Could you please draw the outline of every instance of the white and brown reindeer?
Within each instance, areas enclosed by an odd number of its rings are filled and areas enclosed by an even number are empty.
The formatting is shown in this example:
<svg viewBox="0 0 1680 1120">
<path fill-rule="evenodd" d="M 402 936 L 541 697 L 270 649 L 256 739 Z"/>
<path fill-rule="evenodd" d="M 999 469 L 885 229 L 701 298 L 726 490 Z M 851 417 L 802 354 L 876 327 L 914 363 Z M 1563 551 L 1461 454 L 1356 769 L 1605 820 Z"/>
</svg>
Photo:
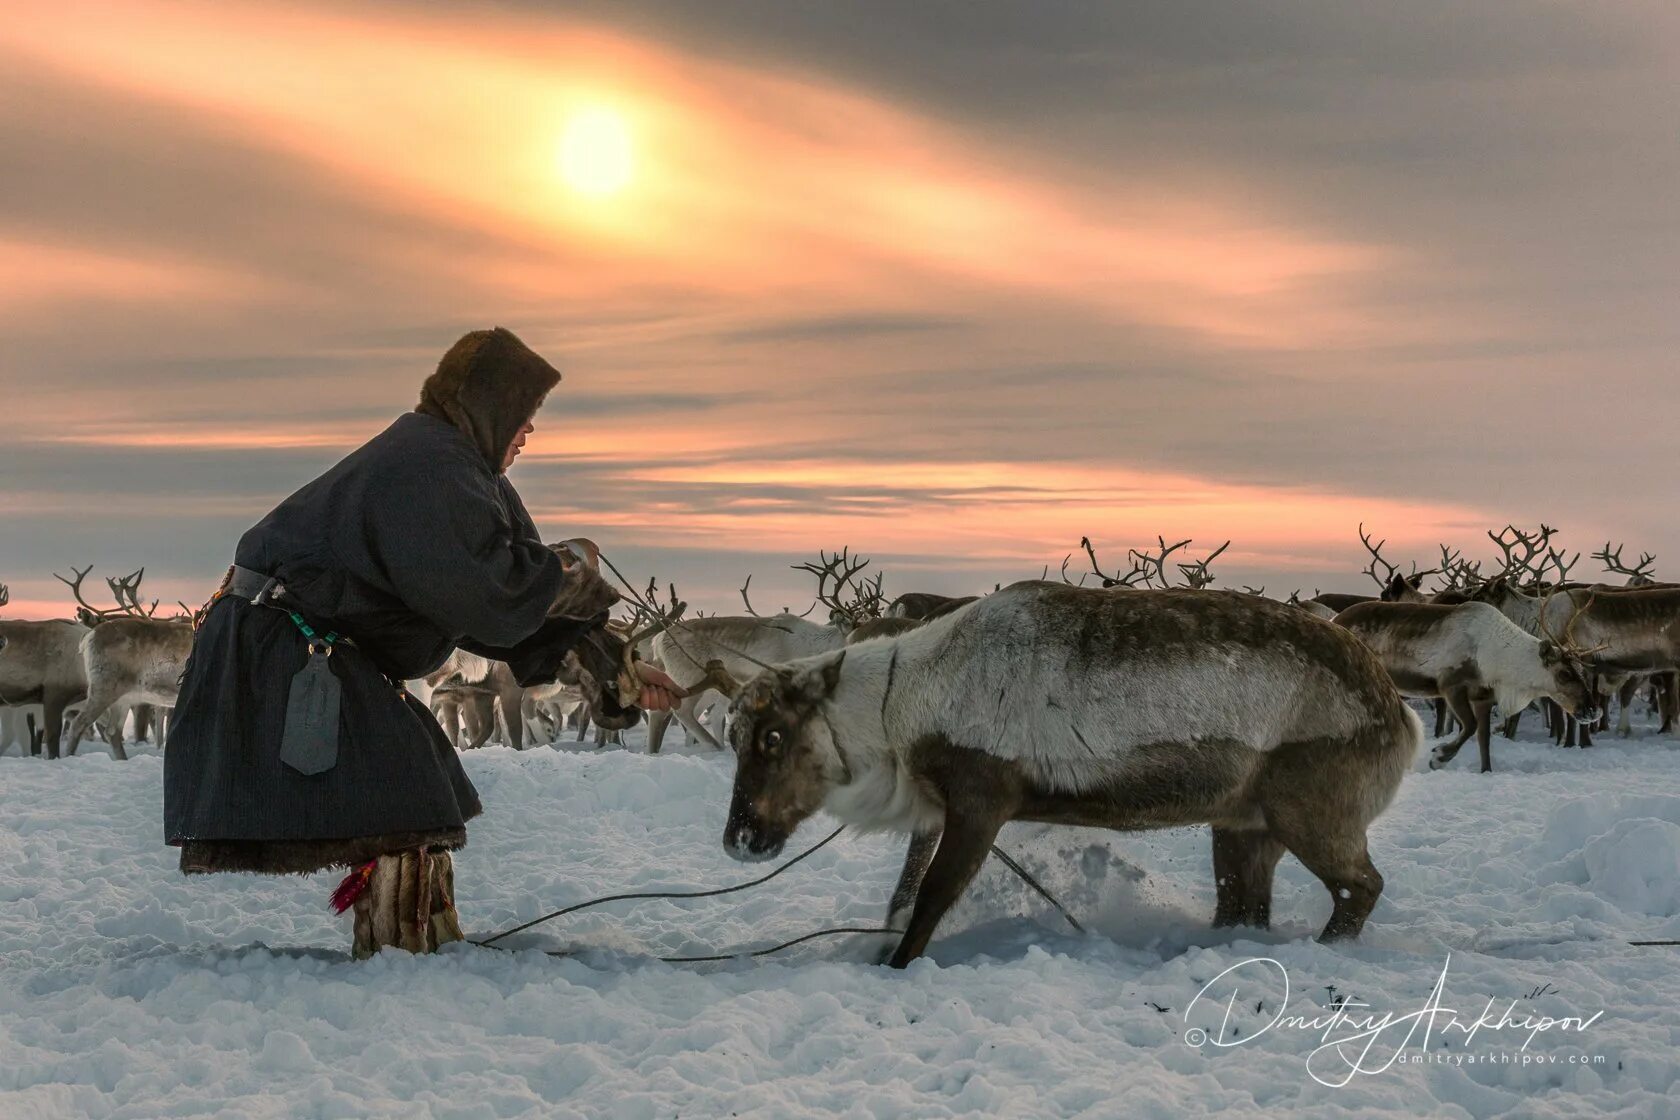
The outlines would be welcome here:
<svg viewBox="0 0 1680 1120">
<path fill-rule="evenodd" d="M 1523 629 L 1565 634 L 1573 642 L 1594 647 L 1602 695 L 1617 694 L 1630 678 L 1680 669 L 1680 587 L 1569 587 L 1541 597 L 1520 592 L 1504 579 L 1495 579 L 1477 594 L 1479 600 L 1493 604 Z M 1631 734 L 1628 710 L 1624 704 L 1617 731 Z M 1584 722 L 1582 746 L 1591 745 Z"/>
<path fill-rule="evenodd" d="M 1472 734 L 1478 739 L 1482 772 L 1491 772 L 1491 711 L 1496 705 L 1505 716 L 1521 711 L 1540 696 L 1550 697 L 1582 721 L 1596 718 L 1596 694 L 1590 657 L 1564 642 L 1537 638 L 1485 603 L 1443 604 L 1375 602 L 1355 605 L 1337 616 L 1335 622 L 1353 632 L 1375 653 L 1403 696 L 1445 700 L 1461 728 L 1453 741 L 1437 745 L 1430 754 L 1431 770 L 1449 764 Z"/>
<path fill-rule="evenodd" d="M 721 750 L 722 744 L 697 719 L 708 692 L 716 691 L 713 666 L 728 680 L 740 681 L 757 673 L 762 664 L 778 664 L 843 648 L 851 631 L 880 618 L 885 607 L 879 575 L 872 580 L 858 580 L 869 560 L 852 557 L 846 548 L 832 556 L 821 552 L 817 562 L 793 566 L 818 576 L 815 604 L 828 608 L 829 621 L 825 625 L 787 611 L 763 617 L 752 606 L 748 592 L 750 577 L 740 590 L 748 614 L 741 616 L 712 616 L 682 622 L 658 634 L 652 642 L 652 657 L 689 695 L 672 713 L 653 713 L 649 719 L 648 751 L 659 753 L 666 728 L 674 717 L 699 742 Z"/>
<path fill-rule="evenodd" d="M 122 742 L 122 724 L 127 708 L 146 699 L 146 692 L 126 696 L 120 689 L 123 667 L 97 656 L 93 664 L 100 678 L 100 689 L 90 689 L 88 643 L 101 626 L 120 622 L 131 631 L 153 632 L 169 623 L 151 617 L 159 604 L 143 605 L 138 597 L 144 569 L 119 578 L 106 578 L 116 606 L 103 608 L 90 605 L 81 594 L 82 584 L 92 567 L 74 571 L 74 578 L 55 576 L 70 588 L 79 606 L 76 620 L 0 621 L 10 651 L 0 661 L 0 705 L 41 705 L 42 723 L 38 739 L 32 734 L 29 750 L 59 758 L 67 715 L 76 710 L 66 751 L 74 755 L 82 737 L 114 707 L 114 718 L 107 723 L 105 737 L 115 757 L 126 758 Z M 142 660 L 134 666 L 144 668 L 144 656 L 157 652 L 155 640 L 141 641 Z M 173 704 L 173 688 L 160 695 Z"/>
<path fill-rule="evenodd" d="M 77 618 L 91 628 L 80 643 L 79 653 L 87 685 L 87 698 L 71 726 L 67 753 L 75 754 L 82 738 L 106 713 L 114 713 L 115 733 L 107 738 L 114 758 L 127 759 L 120 727 L 127 712 L 139 704 L 171 710 L 178 699 L 180 680 L 193 644 L 192 611 L 183 606 L 183 615 L 167 618 L 155 617 L 159 604 L 155 599 L 149 606 L 142 603 L 138 593 L 145 569 L 106 581 L 116 601 L 116 608 L 98 608 L 87 602 L 80 588 L 91 567 L 75 571 L 74 578 L 57 577 L 69 586 L 78 604 Z"/>
<path fill-rule="evenodd" d="M 1133 830 L 1211 823 L 1218 925 L 1269 924 L 1274 864 L 1289 850 L 1326 884 L 1333 903 L 1324 939 L 1357 936 L 1381 893 L 1382 879 L 1366 851 L 1366 828 L 1390 802 L 1422 741 L 1422 728 L 1374 657 L 1351 633 L 1273 601 L 1245 595 L 1193 590 L 1110 592 L 1035 581 L 1010 586 L 909 632 L 810 657 L 764 672 L 738 692 L 730 734 L 738 761 L 723 845 L 738 860 L 773 859 L 799 824 L 820 808 L 857 827 L 910 833 L 914 838 L 892 907 L 891 924 L 909 921 L 889 963 L 901 968 L 924 951 L 942 917 L 977 873 L 1002 825 L 1014 819 Z"/>
</svg>

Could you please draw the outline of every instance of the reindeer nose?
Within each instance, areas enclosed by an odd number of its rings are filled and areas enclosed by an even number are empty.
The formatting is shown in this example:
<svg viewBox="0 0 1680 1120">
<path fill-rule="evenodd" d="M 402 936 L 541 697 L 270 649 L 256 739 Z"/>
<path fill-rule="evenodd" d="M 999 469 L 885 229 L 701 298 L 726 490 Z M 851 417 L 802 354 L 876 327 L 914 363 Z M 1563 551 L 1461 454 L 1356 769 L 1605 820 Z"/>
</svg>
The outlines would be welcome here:
<svg viewBox="0 0 1680 1120">
<path fill-rule="evenodd" d="M 724 847 L 730 856 L 740 862 L 761 862 L 773 858 L 781 852 L 784 842 L 767 836 L 755 823 L 749 820 L 732 820 L 726 827 L 723 840 Z"/>
</svg>

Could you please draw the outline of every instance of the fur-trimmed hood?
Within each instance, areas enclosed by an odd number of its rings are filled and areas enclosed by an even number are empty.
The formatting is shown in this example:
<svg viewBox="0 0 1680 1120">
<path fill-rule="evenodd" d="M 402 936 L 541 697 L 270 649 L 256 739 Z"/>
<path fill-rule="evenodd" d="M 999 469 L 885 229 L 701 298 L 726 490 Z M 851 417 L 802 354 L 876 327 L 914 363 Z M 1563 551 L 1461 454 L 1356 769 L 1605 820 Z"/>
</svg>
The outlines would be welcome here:
<svg viewBox="0 0 1680 1120">
<path fill-rule="evenodd" d="M 493 471 L 500 473 L 506 452 L 521 427 L 532 418 L 546 396 L 561 379 L 561 374 L 505 327 L 468 332 L 449 349 L 423 387 L 417 411 L 450 422 L 472 440 Z"/>
</svg>

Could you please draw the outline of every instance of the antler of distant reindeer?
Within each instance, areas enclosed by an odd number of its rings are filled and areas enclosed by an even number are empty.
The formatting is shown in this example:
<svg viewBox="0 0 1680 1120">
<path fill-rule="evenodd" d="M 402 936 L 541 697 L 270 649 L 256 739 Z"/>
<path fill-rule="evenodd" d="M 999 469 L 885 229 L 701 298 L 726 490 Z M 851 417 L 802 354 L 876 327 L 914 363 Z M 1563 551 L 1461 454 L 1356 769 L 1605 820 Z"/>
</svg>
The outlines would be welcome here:
<svg viewBox="0 0 1680 1120">
<path fill-rule="evenodd" d="M 160 603 L 155 599 L 148 608 L 142 607 L 138 597 L 138 589 L 144 575 L 144 567 L 124 577 L 107 577 L 106 582 L 117 604 L 114 608 L 98 608 L 89 603 L 82 594 L 82 584 L 94 565 L 78 570 L 72 565 L 73 579 L 56 573 L 54 577 L 69 586 L 78 605 L 77 618 L 86 625 L 94 625 L 110 618 L 123 616 L 152 617 Z"/>
<path fill-rule="evenodd" d="M 1544 573 L 1548 567 L 1555 569 L 1557 578 L 1551 582 L 1553 586 L 1560 585 L 1567 581 L 1569 572 L 1582 557 L 1578 551 L 1571 559 L 1564 561 L 1563 552 L 1553 547 L 1548 547 L 1546 557 L 1538 567 L 1538 573 L 1542 578 L 1536 582 L 1543 583 Z"/>
<path fill-rule="evenodd" d="M 1203 589 L 1212 584 L 1216 578 L 1208 570 L 1208 565 L 1233 543 L 1229 539 L 1202 560 L 1190 563 L 1181 563 L 1176 565 L 1192 589 Z"/>
<path fill-rule="evenodd" d="M 1519 577 L 1527 576 L 1527 584 L 1536 585 L 1542 581 L 1548 561 L 1544 558 L 1551 538 L 1557 530 L 1541 523 L 1538 533 L 1528 533 L 1518 529 L 1511 523 L 1497 534 L 1490 530 L 1486 534 L 1501 551 L 1503 564 L 1502 569 L 1495 578 L 1503 577 L 1516 585 L 1526 582 Z M 1520 557 L 1515 554 L 1519 548 L 1523 551 Z M 1540 563 L 1536 565 L 1536 558 L 1540 558 Z"/>
<path fill-rule="evenodd" d="M 748 590 L 752 576 L 750 574 L 739 590 L 747 613 L 752 617 L 763 618 L 752 605 L 748 594 Z M 818 604 L 815 600 L 809 608 L 797 617 L 803 618 L 809 616 L 815 609 Z M 781 613 L 791 615 L 791 608 L 784 607 Z"/>
<path fill-rule="evenodd" d="M 1132 570 L 1124 576 L 1112 576 L 1102 571 L 1096 557 L 1092 543 L 1088 537 L 1082 537 L 1081 546 L 1088 556 L 1093 573 L 1097 576 L 1105 589 L 1118 586 L 1131 587 L 1138 578 L 1142 577 L 1145 573 L 1134 560 Z M 1064 562 L 1064 581 L 1065 577 L 1066 562 Z"/>
<path fill-rule="evenodd" d="M 1440 549 L 1442 561 L 1439 570 L 1443 584 L 1442 590 L 1471 591 L 1479 587 L 1484 581 L 1481 575 L 1481 563 L 1463 560 L 1461 551 L 1450 549 L 1446 544 L 1440 544 Z"/>
<path fill-rule="evenodd" d="M 1133 549 L 1128 550 L 1128 555 L 1133 564 L 1133 571 L 1141 576 L 1144 586 L 1154 588 L 1158 584 L 1160 588 L 1170 588 L 1170 580 L 1165 571 L 1165 562 L 1170 555 L 1186 547 L 1192 542 L 1189 538 L 1167 546 L 1163 536 L 1157 535 L 1159 552 L 1145 552 Z"/>
<path fill-rule="evenodd" d="M 1387 589 L 1393 582 L 1396 576 L 1401 575 L 1400 570 L 1382 556 L 1380 551 L 1386 544 L 1386 538 L 1373 545 L 1361 522 L 1358 529 L 1361 541 L 1372 557 L 1371 563 L 1361 570 L 1370 576 L 1380 587 Z M 1420 571 L 1415 561 L 1411 565 L 1411 571 L 1403 577 L 1415 588 L 1425 576 L 1438 573 L 1442 569 L 1427 569 Z M 1386 571 L 1385 575 L 1379 576 L 1375 570 L 1380 563 Z"/>
<path fill-rule="evenodd" d="M 687 609 L 687 604 L 679 598 L 674 584 L 667 584 L 668 602 L 662 605 L 658 598 L 657 580 L 650 578 L 648 586 L 638 599 L 631 603 L 632 617 L 630 621 L 630 631 L 625 639 L 627 646 L 631 647 L 665 630 L 682 618 Z"/>
<path fill-rule="evenodd" d="M 818 561 L 792 565 L 792 569 L 810 572 L 818 577 L 817 602 L 855 623 L 866 619 L 880 617 L 884 606 L 883 577 L 880 573 L 871 580 L 857 581 L 857 577 L 870 562 L 866 559 L 852 559 L 847 546 L 832 556 L 820 550 Z M 851 588 L 851 600 L 842 598 L 849 584 Z"/>
<path fill-rule="evenodd" d="M 1257 597 L 1264 597 L 1266 589 L 1264 586 L 1257 588 L 1247 585 L 1243 585 L 1240 590 L 1246 594 Z"/>
<path fill-rule="evenodd" d="M 10 600 L 9 593 L 9 587 L 4 584 L 0 584 L 0 608 L 8 605 Z"/>
<path fill-rule="evenodd" d="M 1124 575 L 1110 574 L 1103 571 L 1096 557 L 1093 545 L 1088 537 L 1082 537 L 1081 546 L 1088 556 L 1093 573 L 1100 579 L 1104 588 L 1141 586 L 1153 589 L 1169 589 L 1174 585 L 1166 567 L 1169 557 L 1192 544 L 1192 539 L 1188 538 L 1169 545 L 1163 536 L 1157 536 L 1157 550 L 1128 549 L 1129 571 Z M 1228 540 L 1202 560 L 1174 565 L 1189 588 L 1202 589 L 1215 581 L 1207 566 L 1233 543 Z M 1063 577 L 1066 582 L 1066 562 L 1063 563 Z"/>
<path fill-rule="evenodd" d="M 1624 544 L 1618 544 L 1613 551 L 1610 546 L 1610 542 L 1606 541 L 1604 548 L 1597 552 L 1591 553 L 1591 557 L 1602 562 L 1606 571 L 1627 576 L 1629 585 L 1634 586 L 1641 584 L 1654 582 L 1654 571 L 1655 555 L 1642 552 L 1638 563 L 1630 568 L 1622 561 L 1621 554 Z"/>
</svg>

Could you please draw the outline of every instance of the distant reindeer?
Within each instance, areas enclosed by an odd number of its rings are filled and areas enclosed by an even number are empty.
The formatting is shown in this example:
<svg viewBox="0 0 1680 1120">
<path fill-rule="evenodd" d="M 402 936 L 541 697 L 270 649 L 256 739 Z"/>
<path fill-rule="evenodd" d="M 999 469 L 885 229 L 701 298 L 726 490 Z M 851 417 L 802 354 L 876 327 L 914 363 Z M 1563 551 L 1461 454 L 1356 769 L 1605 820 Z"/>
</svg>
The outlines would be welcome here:
<svg viewBox="0 0 1680 1120">
<path fill-rule="evenodd" d="M 1506 716 L 1521 711 L 1539 696 L 1551 697 L 1579 719 L 1596 718 L 1596 692 L 1588 659 L 1577 647 L 1532 636 L 1487 603 L 1454 605 L 1379 602 L 1355 605 L 1337 616 L 1336 623 L 1352 631 L 1375 653 L 1403 696 L 1446 700 L 1461 727 L 1456 740 L 1433 749 L 1429 767 L 1436 770 L 1452 760 L 1472 733 L 1477 737 L 1483 772 L 1491 772 L 1491 710 L 1496 704 Z"/>
<path fill-rule="evenodd" d="M 138 594 L 145 569 L 106 582 L 117 604 L 112 608 L 95 607 L 84 598 L 81 587 L 92 566 L 80 570 L 72 569 L 74 577 L 55 576 L 69 587 L 78 604 L 77 618 L 91 629 L 81 640 L 79 654 L 87 686 L 87 698 L 71 727 L 68 753 L 75 754 L 82 738 L 108 712 L 115 712 L 116 733 L 108 739 L 114 758 L 126 759 L 121 730 L 123 714 L 137 703 L 172 709 L 178 697 L 180 680 L 192 646 L 192 619 L 190 610 L 178 617 L 157 619 L 158 600 L 143 604 Z"/>
<path fill-rule="evenodd" d="M 890 920 L 909 924 L 889 963 L 901 968 L 924 951 L 940 920 L 982 865 L 1002 824 L 1019 820 L 1132 830 L 1211 823 L 1218 925 L 1269 924 L 1273 867 L 1286 849 L 1326 884 L 1333 904 L 1323 939 L 1357 936 L 1383 889 L 1366 849 L 1366 826 L 1388 805 L 1420 745 L 1422 729 L 1373 655 L 1351 633 L 1267 599 L 1221 592 L 1136 590 L 1122 594 L 1037 581 L 1010 586 L 909 632 L 806 658 L 763 673 L 738 691 L 730 735 L 738 761 L 723 845 L 738 860 L 774 859 L 798 824 L 820 808 L 853 825 L 914 834 Z"/>
<path fill-rule="evenodd" d="M 32 731 L 25 753 L 45 753 L 49 759 L 59 758 L 66 711 L 86 699 L 87 681 L 80 651 L 81 641 L 90 631 L 84 624 L 69 620 L 0 620 L 0 639 L 6 646 L 0 653 L 0 703 L 14 709 L 39 704 L 42 708 L 42 726 L 38 741 Z"/>
<path fill-rule="evenodd" d="M 1491 603 L 1525 630 L 1567 632 L 1581 644 L 1602 647 L 1594 659 L 1600 667 L 1601 688 L 1618 693 L 1629 678 L 1639 674 L 1664 673 L 1680 668 L 1680 588 L 1574 587 L 1537 597 L 1517 591 L 1505 578 L 1497 578 L 1476 594 L 1479 601 Z M 1632 733 L 1625 706 L 1617 729 L 1624 734 Z M 1582 746 L 1591 745 L 1588 725 L 1582 724 Z"/>
<path fill-rule="evenodd" d="M 653 659 L 690 695 L 672 713 L 653 713 L 649 719 L 648 751 L 658 754 L 669 722 L 674 718 L 699 742 L 721 750 L 721 743 L 698 721 L 698 711 L 714 681 L 714 664 L 730 679 L 744 679 L 757 671 L 758 663 L 779 663 L 844 647 L 849 632 L 880 617 L 884 609 L 880 576 L 861 582 L 857 578 L 870 561 L 853 558 L 846 547 L 832 556 L 822 551 L 818 561 L 793 566 L 818 576 L 816 604 L 828 608 L 829 624 L 822 625 L 786 612 L 768 617 L 759 615 L 750 602 L 746 584 L 740 589 L 747 616 L 711 616 L 681 623 L 659 634 L 652 642 Z"/>
</svg>

